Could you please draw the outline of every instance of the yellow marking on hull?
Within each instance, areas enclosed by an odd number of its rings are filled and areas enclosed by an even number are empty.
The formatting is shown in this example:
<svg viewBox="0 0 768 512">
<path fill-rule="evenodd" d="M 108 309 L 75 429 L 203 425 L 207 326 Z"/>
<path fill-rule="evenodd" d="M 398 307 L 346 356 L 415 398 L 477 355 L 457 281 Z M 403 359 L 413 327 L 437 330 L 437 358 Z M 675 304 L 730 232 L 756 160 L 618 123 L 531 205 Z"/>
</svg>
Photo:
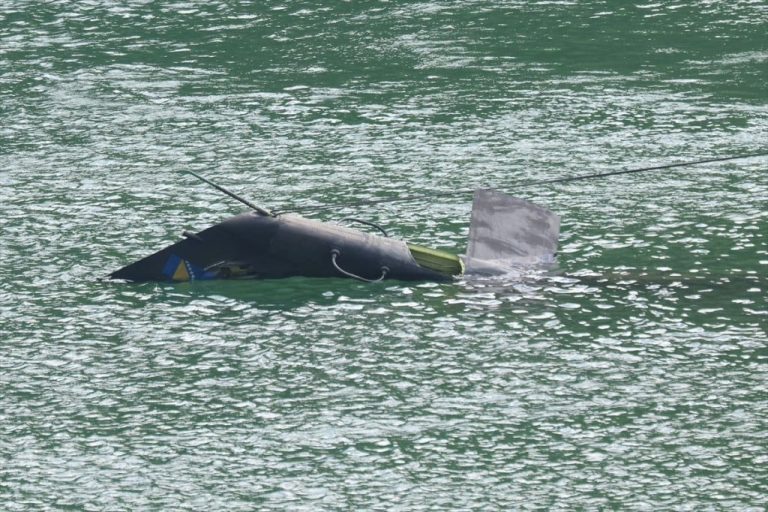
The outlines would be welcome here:
<svg viewBox="0 0 768 512">
<path fill-rule="evenodd" d="M 463 261 L 457 256 L 448 252 L 412 244 L 407 244 L 411 254 L 419 265 L 440 273 L 451 275 L 459 275 L 463 274 L 465 270 Z"/>
<path fill-rule="evenodd" d="M 181 260 L 174 273 L 172 277 L 173 281 L 186 281 L 190 280 L 190 275 L 188 271 L 184 260 Z"/>
</svg>

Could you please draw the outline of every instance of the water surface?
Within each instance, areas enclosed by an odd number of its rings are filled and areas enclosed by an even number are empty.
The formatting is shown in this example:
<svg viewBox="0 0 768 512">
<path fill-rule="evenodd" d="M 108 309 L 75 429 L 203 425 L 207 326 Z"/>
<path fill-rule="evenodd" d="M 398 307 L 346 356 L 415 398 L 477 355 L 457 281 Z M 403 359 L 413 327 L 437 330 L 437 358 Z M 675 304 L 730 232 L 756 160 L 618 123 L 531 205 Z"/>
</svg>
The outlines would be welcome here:
<svg viewBox="0 0 768 512">
<path fill-rule="evenodd" d="M 761 158 L 552 186 L 516 189 L 520 181 L 765 151 L 768 138 L 768 9 L 763 2 L 533 2 L 480 0 L 457 2 L 182 2 L 8 2 L 0 6 L 0 498 L 3 510 L 71 509 L 380 510 L 500 509 L 763 510 L 768 506 L 766 456 L 768 160 Z M 470 207 L 468 196 L 352 208 L 344 205 L 375 199 L 489 185 L 547 206 L 562 217 L 560 272 L 505 280 L 461 280 L 448 284 L 387 282 L 371 286 L 339 279 L 127 285 L 102 282 L 98 278 L 165 245 L 240 211 L 239 205 L 182 173 L 200 172 L 270 208 L 336 206 L 308 216 L 327 221 L 353 215 L 380 223 L 408 241 L 460 252 L 465 249 Z"/>
</svg>

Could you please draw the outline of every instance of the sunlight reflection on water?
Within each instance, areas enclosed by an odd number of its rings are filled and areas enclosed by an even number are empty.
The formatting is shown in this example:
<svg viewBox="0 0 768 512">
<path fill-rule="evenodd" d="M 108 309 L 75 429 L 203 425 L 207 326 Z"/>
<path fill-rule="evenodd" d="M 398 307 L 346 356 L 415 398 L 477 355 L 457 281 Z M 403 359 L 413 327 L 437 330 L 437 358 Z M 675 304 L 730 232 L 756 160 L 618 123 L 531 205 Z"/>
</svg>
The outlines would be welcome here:
<svg viewBox="0 0 768 512">
<path fill-rule="evenodd" d="M 0 111 L 8 122 L 0 123 L 0 333 L 0 453 L 3 457 L 0 499 L 9 510 L 60 508 L 280 509 L 575 508 L 764 508 L 766 387 L 766 227 L 768 192 L 764 159 L 537 188 L 517 188 L 521 181 L 757 151 L 768 137 L 761 7 L 751 2 L 674 4 L 665 2 L 617 8 L 568 2 L 530 3 L 478 1 L 454 4 L 281 6 L 188 2 L 184 5 L 15 2 L 0 8 Z M 331 221 L 353 213 L 388 227 L 401 239 L 464 253 L 470 200 L 447 198 L 352 209 L 351 202 L 491 185 L 547 206 L 563 217 L 559 270 L 514 279 L 368 285 L 335 279 L 128 285 L 100 281 L 108 272 L 235 213 L 237 206 L 182 173 L 197 171 L 268 207 L 338 206 L 313 217 Z"/>
</svg>

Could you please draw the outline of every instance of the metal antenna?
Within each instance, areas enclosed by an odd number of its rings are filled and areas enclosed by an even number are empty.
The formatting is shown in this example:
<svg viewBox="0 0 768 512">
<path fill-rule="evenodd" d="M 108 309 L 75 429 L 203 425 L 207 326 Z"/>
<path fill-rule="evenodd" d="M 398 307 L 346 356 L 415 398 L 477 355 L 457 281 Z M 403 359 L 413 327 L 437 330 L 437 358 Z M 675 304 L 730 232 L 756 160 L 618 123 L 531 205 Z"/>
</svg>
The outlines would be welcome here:
<svg viewBox="0 0 768 512">
<path fill-rule="evenodd" d="M 275 216 L 270 211 L 263 208 L 230 191 L 227 189 L 203 177 L 191 171 L 184 171 L 200 180 L 222 192 L 252 209 L 264 216 Z"/>
</svg>

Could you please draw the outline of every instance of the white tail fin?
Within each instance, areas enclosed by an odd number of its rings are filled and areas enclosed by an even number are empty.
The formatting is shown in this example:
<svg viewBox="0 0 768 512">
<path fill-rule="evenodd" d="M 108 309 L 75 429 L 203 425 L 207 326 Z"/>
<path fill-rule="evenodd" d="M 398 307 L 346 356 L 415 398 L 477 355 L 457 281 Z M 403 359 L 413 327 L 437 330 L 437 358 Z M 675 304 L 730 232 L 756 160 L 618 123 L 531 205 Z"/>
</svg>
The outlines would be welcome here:
<svg viewBox="0 0 768 512">
<path fill-rule="evenodd" d="M 497 271 L 505 268 L 554 262 L 558 244 L 560 218 L 549 210 L 524 200 L 512 197 L 494 190 L 476 190 L 474 197 L 469 236 L 469 243 L 465 261 L 468 273 L 474 272 L 487 273 L 493 269 Z"/>
</svg>

